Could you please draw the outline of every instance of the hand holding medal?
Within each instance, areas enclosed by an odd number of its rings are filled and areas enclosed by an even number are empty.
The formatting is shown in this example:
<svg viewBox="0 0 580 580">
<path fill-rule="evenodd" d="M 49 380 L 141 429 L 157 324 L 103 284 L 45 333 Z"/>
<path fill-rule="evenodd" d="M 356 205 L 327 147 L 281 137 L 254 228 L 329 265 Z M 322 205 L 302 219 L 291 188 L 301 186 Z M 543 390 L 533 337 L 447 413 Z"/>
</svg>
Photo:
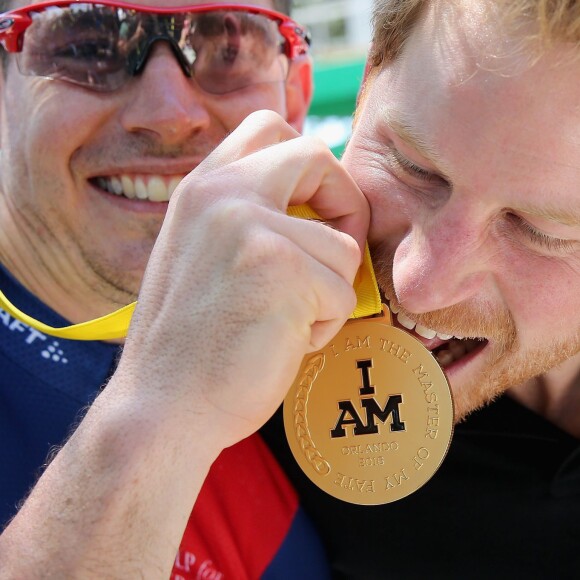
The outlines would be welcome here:
<svg viewBox="0 0 580 580">
<path fill-rule="evenodd" d="M 393 326 L 389 309 L 381 303 L 368 248 L 355 285 L 359 302 L 352 318 L 323 349 L 305 357 L 298 374 L 284 402 L 284 423 L 289 446 L 300 467 L 313 483 L 334 497 L 355 504 L 374 505 L 392 502 L 413 493 L 428 481 L 440 466 L 448 450 L 453 432 L 453 405 L 450 388 L 442 369 L 429 351 L 409 333 Z M 291 213 L 305 217 L 315 217 L 305 209 L 289 208 Z"/>
<path fill-rule="evenodd" d="M 448 450 L 453 431 L 453 403 L 447 379 L 436 360 L 422 344 L 406 332 L 393 326 L 390 311 L 381 303 L 368 248 L 355 285 L 359 302 L 352 318 L 322 350 L 306 356 L 284 403 L 284 423 L 290 449 L 305 474 L 320 488 L 337 498 L 356 504 L 373 505 L 391 502 L 411 494 L 427 482 L 440 466 Z M 51 328 L 31 318 L 14 307 L 0 291 L 0 306 L 29 325 L 47 334 L 67 338 L 92 340 L 126 335 L 135 303 L 97 320 L 64 328 Z M 289 214 L 305 218 L 318 217 L 308 207 L 289 207 Z"/>
</svg>

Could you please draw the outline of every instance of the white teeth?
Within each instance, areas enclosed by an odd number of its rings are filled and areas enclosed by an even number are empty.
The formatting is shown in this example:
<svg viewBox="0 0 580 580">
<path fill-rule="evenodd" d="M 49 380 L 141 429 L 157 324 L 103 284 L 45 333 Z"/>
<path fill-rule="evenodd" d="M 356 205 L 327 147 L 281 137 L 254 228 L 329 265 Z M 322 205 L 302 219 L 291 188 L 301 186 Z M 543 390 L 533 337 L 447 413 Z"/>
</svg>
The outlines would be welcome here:
<svg viewBox="0 0 580 580">
<path fill-rule="evenodd" d="M 121 180 L 117 178 L 113 177 L 110 181 L 112 190 L 114 194 L 121 195 L 123 192 L 123 186 Z"/>
<path fill-rule="evenodd" d="M 440 340 L 448 341 L 454 338 L 459 340 L 463 340 L 463 337 L 461 337 L 439 333 L 429 328 L 419 324 L 417 324 L 404 313 L 400 311 L 400 309 L 389 304 L 389 307 L 396 317 L 400 325 L 409 330 L 413 330 L 420 336 L 429 340 L 433 339 L 437 336 Z"/>
<path fill-rule="evenodd" d="M 399 312 L 397 315 L 398 322 L 404 327 L 410 330 L 414 329 L 416 325 L 416 323 L 408 317 L 402 312 Z"/>
<path fill-rule="evenodd" d="M 131 199 L 137 198 L 141 200 L 146 200 L 154 202 L 167 202 L 170 198 L 172 194 L 183 178 L 183 175 L 164 176 L 166 175 L 150 175 L 132 176 L 124 174 L 122 175 L 107 177 L 98 177 L 95 181 L 100 188 L 117 195 L 121 195 Z"/>
<path fill-rule="evenodd" d="M 427 339 L 434 339 L 437 335 L 436 331 L 422 325 L 417 324 L 402 312 L 401 312 L 399 307 L 395 305 L 390 303 L 389 307 L 391 310 L 397 317 L 399 324 L 409 330 L 413 330 L 420 336 Z M 444 340 L 448 340 L 450 337 Z"/>
<path fill-rule="evenodd" d="M 148 198 L 148 194 L 146 185 L 142 178 L 139 177 L 135 179 L 135 189 L 136 197 L 143 200 Z"/>
<path fill-rule="evenodd" d="M 389 302 L 389 307 L 391 311 L 395 316 L 400 326 L 414 332 L 419 336 L 427 340 L 432 340 L 436 338 L 444 342 L 439 345 L 432 353 L 443 368 L 450 366 L 456 361 L 461 359 L 475 349 L 480 347 L 482 339 L 466 339 L 463 337 L 441 333 L 417 323 L 404 313 L 399 306 Z"/>
<path fill-rule="evenodd" d="M 147 191 L 149 200 L 154 201 L 164 201 L 168 199 L 167 192 L 167 188 L 165 184 L 161 178 L 157 177 L 154 177 L 149 180 L 147 187 Z"/>
<path fill-rule="evenodd" d="M 433 330 L 418 324 L 417 324 L 415 328 L 416 333 L 424 338 L 428 339 L 432 339 L 436 337 L 437 333 Z"/>
<path fill-rule="evenodd" d="M 127 176 L 123 175 L 121 178 L 121 182 L 123 187 L 123 192 L 125 196 L 131 199 L 135 198 L 135 187 L 132 179 Z"/>
</svg>

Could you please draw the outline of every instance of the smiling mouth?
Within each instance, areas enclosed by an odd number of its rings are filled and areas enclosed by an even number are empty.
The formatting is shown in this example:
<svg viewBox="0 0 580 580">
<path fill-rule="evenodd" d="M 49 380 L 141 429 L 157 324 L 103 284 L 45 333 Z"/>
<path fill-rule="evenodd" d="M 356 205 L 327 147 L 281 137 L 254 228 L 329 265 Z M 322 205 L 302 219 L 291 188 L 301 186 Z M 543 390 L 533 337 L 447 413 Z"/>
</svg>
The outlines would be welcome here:
<svg viewBox="0 0 580 580">
<path fill-rule="evenodd" d="M 426 346 L 431 352 L 441 366 L 445 369 L 472 354 L 474 355 L 485 348 L 488 344 L 488 340 L 482 337 L 468 338 L 444 334 L 416 323 L 400 310 L 397 305 L 390 303 L 389 307 L 399 326 L 417 336 L 423 343 L 427 342 Z"/>
<path fill-rule="evenodd" d="M 112 194 L 130 199 L 146 200 L 152 202 L 168 202 L 171 196 L 185 175 L 168 175 L 146 174 L 136 175 L 121 174 L 113 176 L 101 176 L 93 178 L 89 180 L 92 185 L 100 189 Z"/>
</svg>

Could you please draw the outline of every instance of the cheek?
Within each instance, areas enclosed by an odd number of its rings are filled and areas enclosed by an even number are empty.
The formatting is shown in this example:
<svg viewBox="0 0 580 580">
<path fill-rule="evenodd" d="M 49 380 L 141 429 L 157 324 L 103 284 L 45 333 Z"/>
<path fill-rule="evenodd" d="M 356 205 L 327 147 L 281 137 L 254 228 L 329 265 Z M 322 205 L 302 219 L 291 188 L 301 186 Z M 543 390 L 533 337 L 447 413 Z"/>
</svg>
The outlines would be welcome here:
<svg viewBox="0 0 580 580">
<path fill-rule="evenodd" d="M 532 320 L 537 320 L 548 336 L 561 336 L 580 329 L 580 296 L 577 291 L 580 286 L 580 275 L 577 271 L 574 275 L 568 276 L 562 272 L 562 268 L 553 269 L 549 272 L 537 269 L 531 277 L 528 289 L 529 301 L 537 307 L 531 308 L 529 314 Z M 537 286 L 533 292 L 534 285 Z"/>
<path fill-rule="evenodd" d="M 371 209 L 371 220 L 368 239 L 371 247 L 381 245 L 392 246 L 404 237 L 410 228 L 412 211 L 408 192 L 404 192 L 396 179 L 384 168 L 373 154 L 367 154 L 359 150 L 353 155 L 349 155 L 345 160 L 345 165 L 355 181 L 369 202 Z"/>
<path fill-rule="evenodd" d="M 60 212 L 71 206 L 75 189 L 71 164 L 72 156 L 98 131 L 103 131 L 106 124 L 106 109 L 101 103 L 99 111 L 96 106 L 96 100 L 87 93 L 58 82 L 26 77 L 11 78 L 5 93 L 3 137 L 2 147 L 6 152 L 2 157 L 2 182 L 6 192 L 13 193 L 13 203 L 25 212 L 36 206 L 38 214 L 46 216 L 51 207 Z M 35 194 L 42 191 L 41 197 Z"/>
<path fill-rule="evenodd" d="M 8 83 L 4 98 L 5 107 L 2 139 L 3 159 L 3 178 L 7 191 L 14 191 L 18 188 L 22 188 L 21 196 L 25 196 L 25 183 L 34 181 L 34 176 L 40 166 L 56 165 L 55 152 L 60 149 L 61 135 L 55 122 L 56 115 L 52 115 L 46 99 L 34 99 L 35 94 L 19 87 L 20 83 L 14 81 Z"/>
<path fill-rule="evenodd" d="M 39 165 L 55 169 L 69 158 L 71 153 L 85 141 L 94 128 L 102 124 L 103 116 L 95 114 L 93 99 L 82 91 L 68 87 L 63 83 L 21 76 L 14 72 L 5 92 L 5 131 L 3 144 L 17 156 L 16 163 L 31 165 Z"/>
<path fill-rule="evenodd" d="M 580 286 L 580 261 L 577 257 L 574 265 L 568 260 L 535 256 L 527 252 L 512 252 L 504 253 L 501 260 L 503 266 L 499 283 L 502 295 L 516 322 L 520 338 L 524 343 L 549 345 L 580 330 L 580 296 L 577 290 Z"/>
<path fill-rule="evenodd" d="M 211 105 L 211 113 L 215 118 L 220 120 L 223 125 L 228 131 L 232 131 L 250 114 L 259 110 L 271 110 L 286 118 L 286 109 L 285 86 L 283 83 L 271 83 L 258 87 L 253 87 L 240 91 L 228 96 L 215 99 Z"/>
</svg>

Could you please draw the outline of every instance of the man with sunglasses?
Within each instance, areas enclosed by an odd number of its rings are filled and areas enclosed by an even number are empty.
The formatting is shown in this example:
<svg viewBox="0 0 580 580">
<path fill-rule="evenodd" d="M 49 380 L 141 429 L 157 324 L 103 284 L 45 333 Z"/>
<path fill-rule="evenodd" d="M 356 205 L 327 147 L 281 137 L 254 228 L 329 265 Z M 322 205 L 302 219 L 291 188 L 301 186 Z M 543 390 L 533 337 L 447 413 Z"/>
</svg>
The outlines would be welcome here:
<svg viewBox="0 0 580 580">
<path fill-rule="evenodd" d="M 145 1 L 139 6 L 106 0 L 98 2 L 9 3 L 0 19 L 0 40 L 4 47 L 1 104 L 0 289 L 25 313 L 56 328 L 110 313 L 135 299 L 170 200 L 179 183 L 253 111 L 266 108 L 282 116 L 292 128 L 284 127 L 279 138 L 299 135 L 312 92 L 307 32 L 287 16 L 289 2 L 258 1 L 254 4 Z M 88 505 L 103 507 L 111 487 L 127 492 L 128 510 L 140 482 L 167 477 L 168 509 L 157 507 L 151 521 L 162 537 L 162 553 L 103 528 L 111 557 L 126 561 L 127 578 L 139 571 L 168 578 L 172 562 L 174 578 L 325 576 L 325 561 L 319 540 L 299 507 L 295 492 L 257 434 L 224 452 L 215 463 L 188 524 L 194 497 L 219 450 L 241 439 L 207 424 L 207 440 L 195 433 L 203 423 L 203 403 L 188 410 L 185 424 L 181 415 L 187 404 L 177 395 L 164 421 L 184 442 L 183 454 L 148 427 L 149 419 L 132 404 L 121 424 L 120 438 L 102 458 L 112 457 L 128 443 L 135 459 L 148 447 L 147 456 L 154 459 L 153 438 L 162 444 L 163 466 L 154 461 L 128 478 L 113 476 L 86 448 L 88 463 L 67 469 L 67 490 L 57 496 L 80 493 Z M 51 449 L 60 447 L 114 370 L 120 352 L 118 344 L 93 341 L 81 342 L 58 339 L 24 323 L 2 310 L 0 405 L 0 526 L 4 528 L 36 480 Z M 92 569 L 99 578 L 110 572 L 105 557 L 85 552 L 78 542 L 91 544 L 94 532 L 80 525 L 59 508 L 67 539 L 54 530 L 48 534 L 58 546 L 70 545 L 70 557 L 57 557 L 47 569 L 30 557 L 23 577 L 87 575 Z M 184 319 L 196 319 L 184 304 L 177 318 L 165 319 L 171 340 L 158 339 L 152 352 L 142 343 L 136 355 L 159 369 L 170 390 L 172 364 L 161 355 L 186 348 L 182 355 L 205 374 L 211 365 L 205 356 L 186 346 L 192 341 L 181 334 Z M 191 306 L 209 321 L 217 312 L 203 300 L 215 293 L 210 279 Z M 171 253 L 188 257 L 186 269 L 204 277 L 203 262 L 178 242 Z M 151 525 L 105 509 L 109 517 L 142 530 L 142 541 Z M 225 335 L 231 322 L 226 303 L 236 301 L 236 287 L 217 310 Z M 144 430 L 130 445 L 123 433 L 135 419 Z M 0 573 L 10 573 L 9 558 L 1 551 Z M 189 507 L 172 514 L 185 490 Z M 180 456 L 189 456 L 186 472 L 176 467 Z M 198 381 L 190 369 L 183 374 L 190 387 Z M 100 487 L 101 500 L 91 499 L 90 486 Z M 148 401 L 147 388 L 136 384 L 143 402 Z M 173 280 L 162 292 L 168 296 L 178 287 Z M 197 323 L 196 332 L 203 341 L 208 331 Z M 81 484 L 72 471 L 89 478 Z M 124 408 L 123 394 L 113 407 Z M 235 177 L 229 187 L 235 194 L 237 185 Z"/>
<path fill-rule="evenodd" d="M 450 456 L 452 471 L 432 480 L 443 482 L 398 505 L 358 509 L 335 503 L 309 504 L 327 538 L 337 576 L 361 578 L 406 577 L 513 577 L 514 571 L 533 577 L 573 577 L 577 568 L 578 506 L 579 237 L 578 167 L 578 13 L 576 3 L 558 1 L 377 1 L 373 57 L 353 136 L 343 161 L 360 188 L 312 141 L 300 137 L 272 113 L 253 114 L 179 185 L 149 261 L 139 297 L 139 307 L 116 372 L 67 445 L 49 467 L 0 544 L 13 570 L 20 570 L 9 549 L 33 546 L 37 563 L 74 571 L 72 550 L 82 558 L 91 552 L 118 577 L 132 570 L 111 548 L 120 537 L 131 554 L 145 546 L 153 563 L 170 562 L 172 550 L 163 545 L 183 524 L 207 468 L 219 450 L 258 429 L 284 396 L 304 353 L 320 347 L 335 334 L 354 307 L 353 283 L 367 229 L 380 286 L 398 321 L 435 354 L 450 378 L 457 421 L 512 386 L 511 398 L 505 398 L 459 428 Z M 287 206 L 307 203 L 335 227 L 286 217 Z M 164 468 L 170 464 L 184 479 L 172 481 Z M 372 205 L 371 228 L 361 189 Z"/>
</svg>

